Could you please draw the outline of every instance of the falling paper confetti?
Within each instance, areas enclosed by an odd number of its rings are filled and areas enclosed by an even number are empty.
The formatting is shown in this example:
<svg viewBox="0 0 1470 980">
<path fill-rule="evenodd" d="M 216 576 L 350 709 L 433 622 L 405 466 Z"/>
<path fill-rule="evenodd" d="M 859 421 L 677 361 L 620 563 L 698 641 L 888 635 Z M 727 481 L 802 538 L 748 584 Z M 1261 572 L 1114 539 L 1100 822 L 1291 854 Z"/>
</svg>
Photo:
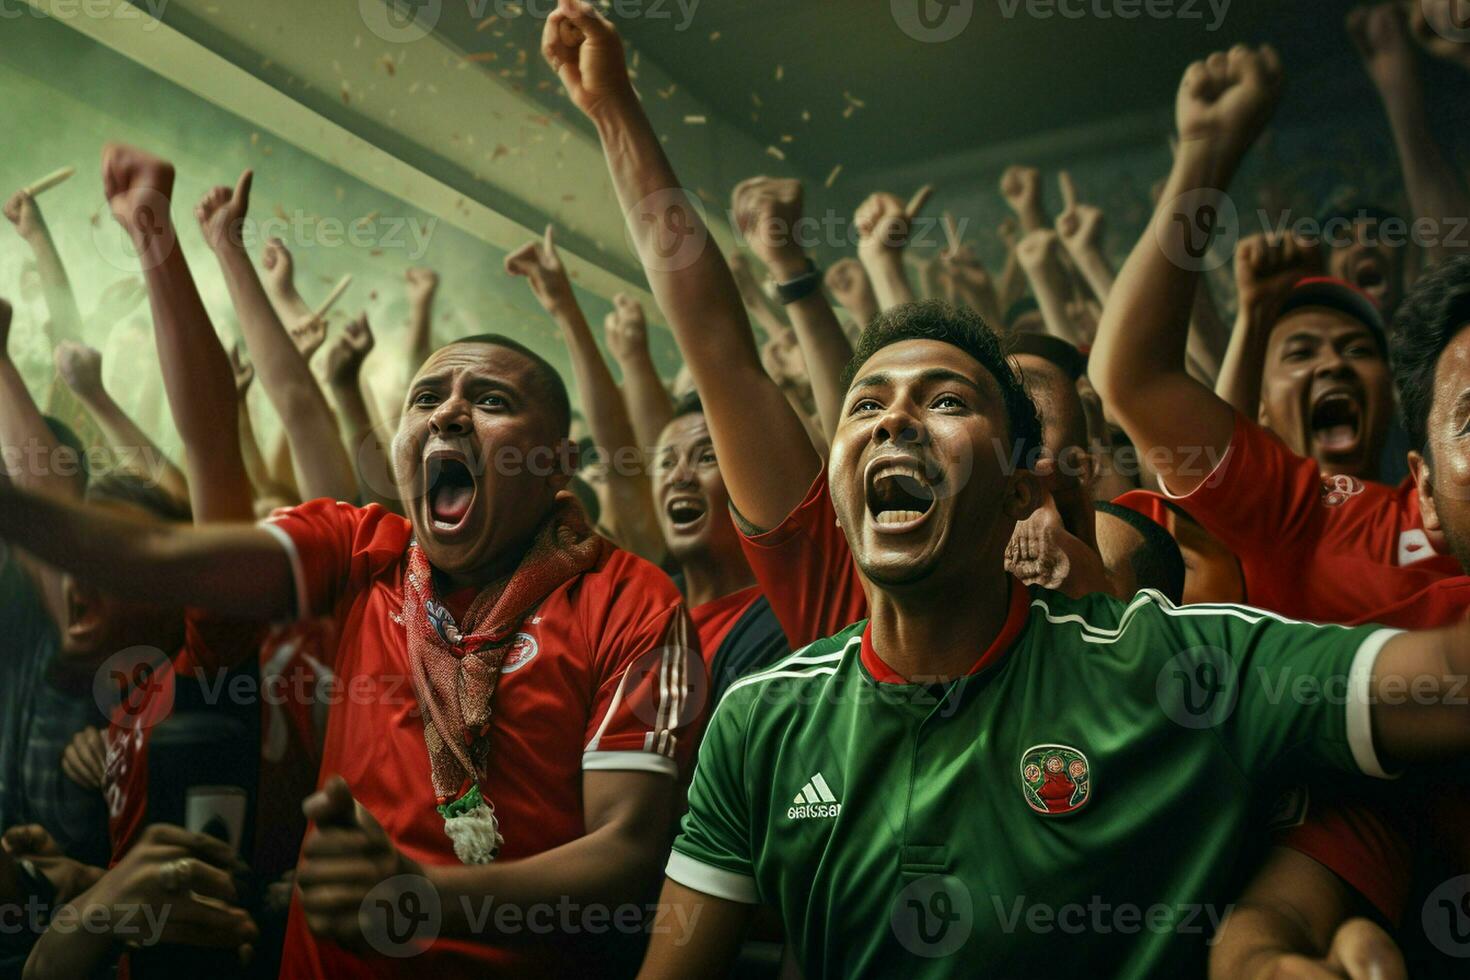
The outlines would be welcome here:
<svg viewBox="0 0 1470 980">
<path fill-rule="evenodd" d="M 767 146 L 766 149 L 767 154 L 779 160 L 785 160 L 785 153 L 776 146 Z"/>
<path fill-rule="evenodd" d="M 827 177 L 825 183 L 825 187 L 830 189 L 835 182 L 843 168 L 843 164 L 837 164 L 832 170 Z"/>
<path fill-rule="evenodd" d="M 706 123 L 706 116 L 702 115 L 687 115 L 683 117 L 686 124 L 697 125 L 702 125 Z"/>
</svg>

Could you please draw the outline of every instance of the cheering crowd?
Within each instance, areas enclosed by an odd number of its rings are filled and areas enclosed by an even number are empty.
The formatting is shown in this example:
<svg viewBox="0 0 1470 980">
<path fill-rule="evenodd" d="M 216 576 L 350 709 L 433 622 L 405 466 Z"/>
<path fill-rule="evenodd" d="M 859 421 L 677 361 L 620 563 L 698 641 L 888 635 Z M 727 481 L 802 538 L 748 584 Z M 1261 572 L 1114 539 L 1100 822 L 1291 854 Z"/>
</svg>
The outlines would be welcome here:
<svg viewBox="0 0 1470 980">
<path fill-rule="evenodd" d="M 804 215 L 799 181 L 756 176 L 735 186 L 729 210 L 745 252 L 724 255 L 687 196 L 634 90 L 614 23 L 584 0 L 562 0 L 546 21 L 541 52 L 596 133 L 651 292 L 684 360 L 677 378 L 659 376 L 639 302 L 619 295 L 599 339 L 580 308 L 551 229 L 505 259 L 558 328 L 573 365 L 568 380 L 531 347 L 498 333 L 434 338 L 435 273 L 409 270 L 411 323 L 365 372 L 376 338 L 364 315 L 335 333 L 297 291 L 287 244 L 246 251 L 252 172 L 208 193 L 193 211 L 227 287 L 243 345 L 224 349 L 175 232 L 174 167 L 139 146 L 102 148 L 102 193 L 138 255 L 168 407 L 183 446 L 175 464 L 110 394 L 37 198 L 21 190 L 3 208 L 37 265 L 58 380 L 39 401 L 6 351 L 12 308 L 0 300 L 0 962 L 7 977 L 122 977 L 841 976 L 1405 977 L 1462 975 L 1470 949 L 1470 261 L 1447 236 L 1416 248 L 1384 243 L 1393 223 L 1465 224 L 1466 177 L 1433 134 L 1416 66 L 1433 58 L 1470 72 L 1470 47 L 1434 33 L 1423 4 L 1362 7 L 1346 25 L 1389 116 L 1410 215 L 1363 201 L 1327 220 L 1342 236 L 1241 231 L 1228 299 L 1205 272 L 1220 202 L 1271 118 L 1291 69 L 1270 46 L 1234 46 L 1181 68 L 1172 166 L 1125 262 L 1105 253 L 1102 215 L 1062 173 L 1063 211 L 1047 215 L 1036 168 L 1009 167 L 999 189 L 1015 216 L 1005 269 L 993 276 L 949 221 L 949 245 L 914 277 L 904 249 L 933 188 L 874 191 L 854 214 L 858 253 L 820 270 L 792 232 Z M 262 449 L 243 399 L 258 384 L 283 424 L 280 444 Z M 99 446 L 149 463 L 88 470 Z"/>
</svg>

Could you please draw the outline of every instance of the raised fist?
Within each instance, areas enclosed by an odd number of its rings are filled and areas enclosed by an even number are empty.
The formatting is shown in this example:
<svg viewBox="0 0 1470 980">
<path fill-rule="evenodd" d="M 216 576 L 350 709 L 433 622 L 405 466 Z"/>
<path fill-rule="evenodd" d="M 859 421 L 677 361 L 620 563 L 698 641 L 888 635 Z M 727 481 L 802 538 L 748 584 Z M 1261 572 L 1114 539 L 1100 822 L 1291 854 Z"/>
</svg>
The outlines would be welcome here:
<svg viewBox="0 0 1470 980">
<path fill-rule="evenodd" d="M 605 317 L 604 324 L 605 338 L 612 355 L 622 366 L 648 354 L 648 345 L 645 313 L 638 301 L 621 292 L 614 296 L 614 310 Z"/>
<path fill-rule="evenodd" d="M 68 387 L 80 397 L 85 398 L 103 391 L 101 354 L 95 349 L 71 340 L 63 340 L 57 344 L 55 351 L 55 361 L 58 372 Z"/>
<path fill-rule="evenodd" d="M 855 214 L 855 222 L 859 235 L 859 251 L 899 250 L 907 243 L 913 220 L 932 194 L 932 187 L 924 185 L 907 204 L 891 193 L 875 192 L 862 203 Z"/>
<path fill-rule="evenodd" d="M 756 254 L 768 267 L 779 263 L 782 259 L 800 255 L 804 251 L 794 237 L 795 228 L 802 215 L 803 193 L 801 182 L 795 179 L 758 176 L 741 182 L 732 193 L 732 208 L 738 228 Z M 773 269 L 773 274 L 782 275 Z"/>
<path fill-rule="evenodd" d="M 175 172 L 171 164 L 134 147 L 108 142 L 102 151 L 102 171 L 104 190 L 112 214 L 132 239 L 140 254 L 152 261 L 158 260 L 172 248 L 174 234 L 170 211 Z"/>
<path fill-rule="evenodd" d="M 23 189 L 14 193 L 6 202 L 3 209 L 5 217 L 13 223 L 21 237 L 28 239 L 39 232 L 43 227 L 38 208 L 33 197 Z"/>
<path fill-rule="evenodd" d="M 328 351 L 325 364 L 325 372 L 328 382 L 335 385 L 355 383 L 364 360 L 373 348 L 375 340 L 364 312 L 348 323 Z"/>
<path fill-rule="evenodd" d="M 1279 97 L 1282 75 L 1279 57 L 1271 46 L 1265 45 L 1256 50 L 1237 44 L 1227 52 L 1217 52 L 1190 65 L 1183 75 L 1176 99 L 1176 119 L 1180 141 L 1206 141 L 1219 146 L 1232 155 L 1240 155 L 1251 145 L 1272 114 Z"/>
<path fill-rule="evenodd" d="M 1040 195 L 1040 174 L 1038 168 L 1026 166 L 1011 165 L 1003 172 L 1000 182 L 1000 191 L 1009 206 L 1018 214 L 1028 209 L 1039 205 Z"/>
<path fill-rule="evenodd" d="M 405 272 L 405 278 L 408 284 L 408 292 L 411 300 L 415 302 L 423 302 L 432 298 L 439 286 L 439 276 L 434 270 L 426 267 L 409 267 Z"/>
<path fill-rule="evenodd" d="M 217 250 L 225 246 L 243 247 L 243 223 L 248 211 L 250 190 L 253 179 L 253 171 L 247 169 L 241 175 L 234 189 L 222 186 L 215 187 L 207 193 L 195 210 L 196 215 L 207 243 Z"/>
<path fill-rule="evenodd" d="M 1058 175 L 1063 197 L 1063 209 L 1056 219 L 1055 228 L 1067 250 L 1072 253 L 1099 248 L 1103 226 L 1102 210 L 1092 205 L 1081 204 L 1077 201 L 1076 190 L 1068 172 L 1062 171 Z"/>
<path fill-rule="evenodd" d="M 1261 233 L 1240 240 L 1235 250 L 1235 274 L 1240 309 L 1252 311 L 1268 320 L 1274 320 L 1275 312 L 1295 284 L 1303 278 L 1321 274 L 1322 262 L 1319 246 L 1291 235 L 1279 237 Z"/>
<path fill-rule="evenodd" d="M 581 0 L 559 0 L 557 7 L 548 17 L 543 30 L 541 50 L 544 58 L 560 78 L 572 101 L 584 114 L 591 116 L 605 106 L 621 100 L 635 98 L 625 63 L 622 42 L 610 21 L 594 6 Z"/>
<path fill-rule="evenodd" d="M 568 277 L 554 245 L 553 227 L 548 224 L 542 242 L 529 242 L 506 258 L 504 268 L 508 275 L 526 277 L 537 300 L 546 311 L 554 315 L 575 303 Z"/>
<path fill-rule="evenodd" d="M 266 243 L 262 253 L 262 264 L 267 273 L 266 280 L 276 294 L 294 292 L 294 260 L 292 254 L 280 238 L 272 237 Z"/>
<path fill-rule="evenodd" d="M 1350 10 L 1345 19 L 1346 29 L 1373 80 L 1380 85 L 1412 79 L 1415 66 L 1404 14 L 1399 4 L 1386 2 L 1370 6 L 1359 6 Z"/>
</svg>

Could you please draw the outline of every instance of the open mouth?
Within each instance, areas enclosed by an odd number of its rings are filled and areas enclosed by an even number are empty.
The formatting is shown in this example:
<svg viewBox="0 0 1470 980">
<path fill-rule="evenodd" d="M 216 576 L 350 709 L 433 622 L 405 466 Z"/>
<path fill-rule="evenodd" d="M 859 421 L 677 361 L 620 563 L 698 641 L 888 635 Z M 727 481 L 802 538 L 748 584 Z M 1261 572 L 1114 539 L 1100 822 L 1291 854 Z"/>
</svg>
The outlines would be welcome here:
<svg viewBox="0 0 1470 980">
<path fill-rule="evenodd" d="M 934 483 L 916 462 L 894 460 L 879 463 L 870 468 L 867 484 L 867 506 L 876 526 L 881 530 L 891 532 L 910 530 L 924 521 L 933 508 L 936 497 Z"/>
<path fill-rule="evenodd" d="M 1386 284 L 1386 275 L 1382 265 L 1374 256 L 1367 256 L 1358 262 L 1354 270 L 1352 280 L 1356 286 L 1365 291 L 1372 291 L 1380 289 Z"/>
<path fill-rule="evenodd" d="M 468 519 L 477 491 L 476 481 L 462 454 L 430 454 L 426 461 L 426 475 L 429 488 L 427 498 L 430 519 L 436 530 L 453 531 L 460 529 Z"/>
<path fill-rule="evenodd" d="M 1357 447 L 1361 430 L 1362 412 L 1360 403 L 1356 397 L 1347 392 L 1337 391 L 1322 395 L 1313 403 L 1309 421 L 1311 434 L 1317 446 L 1328 453 L 1343 453 L 1350 452 Z"/>
<path fill-rule="evenodd" d="M 69 580 L 64 592 L 67 615 L 66 635 L 74 642 L 87 638 L 101 626 L 101 620 L 97 613 L 95 603 L 91 601 L 92 596 L 76 583 Z"/>
<path fill-rule="evenodd" d="M 707 513 L 707 506 L 703 501 L 694 497 L 682 496 L 669 499 L 665 505 L 665 512 L 673 529 L 677 532 L 687 532 L 696 528 L 703 520 Z"/>
</svg>

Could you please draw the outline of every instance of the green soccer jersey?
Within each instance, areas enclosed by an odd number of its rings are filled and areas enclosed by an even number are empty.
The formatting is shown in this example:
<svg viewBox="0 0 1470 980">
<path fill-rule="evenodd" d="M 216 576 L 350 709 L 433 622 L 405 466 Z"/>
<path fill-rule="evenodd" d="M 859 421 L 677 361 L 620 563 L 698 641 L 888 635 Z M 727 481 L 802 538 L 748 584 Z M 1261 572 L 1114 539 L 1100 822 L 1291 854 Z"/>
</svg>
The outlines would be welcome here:
<svg viewBox="0 0 1470 980">
<path fill-rule="evenodd" d="M 1011 615 L 987 667 L 943 685 L 888 683 L 861 622 L 731 686 L 710 719 L 689 793 L 689 809 L 667 867 L 668 878 L 707 895 L 776 907 L 806 977 L 891 976 L 1202 976 L 1206 942 L 1231 903 L 1256 789 L 1311 774 L 1383 773 L 1372 746 L 1367 692 L 1374 659 L 1394 631 L 1304 624 L 1244 606 L 1177 606 L 1150 590 L 1125 603 L 1098 594 L 1079 600 L 1012 582 Z"/>
</svg>

